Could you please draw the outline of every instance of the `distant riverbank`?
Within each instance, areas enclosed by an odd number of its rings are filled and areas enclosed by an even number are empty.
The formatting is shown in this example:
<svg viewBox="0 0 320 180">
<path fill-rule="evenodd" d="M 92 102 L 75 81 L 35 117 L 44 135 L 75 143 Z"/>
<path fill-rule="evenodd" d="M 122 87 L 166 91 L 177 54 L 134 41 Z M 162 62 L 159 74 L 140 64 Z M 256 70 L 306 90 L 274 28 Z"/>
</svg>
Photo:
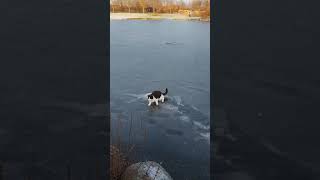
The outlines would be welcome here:
<svg viewBox="0 0 320 180">
<path fill-rule="evenodd" d="M 110 20 L 160 20 L 164 19 L 175 20 L 195 20 L 206 21 L 210 21 L 210 19 L 208 18 L 194 17 L 190 17 L 186 15 L 180 14 L 163 14 L 141 13 L 110 13 Z"/>
</svg>

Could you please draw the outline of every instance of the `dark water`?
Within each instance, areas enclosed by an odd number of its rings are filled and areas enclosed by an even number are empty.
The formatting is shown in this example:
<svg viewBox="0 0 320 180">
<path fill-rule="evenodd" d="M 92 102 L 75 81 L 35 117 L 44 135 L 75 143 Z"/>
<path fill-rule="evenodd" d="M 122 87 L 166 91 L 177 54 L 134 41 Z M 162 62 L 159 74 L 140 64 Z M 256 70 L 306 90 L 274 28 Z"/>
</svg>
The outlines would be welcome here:
<svg viewBox="0 0 320 180">
<path fill-rule="evenodd" d="M 110 69 L 111 73 L 110 81 L 111 115 L 111 134 L 113 143 L 119 142 L 119 138 L 124 147 L 129 144 L 135 144 L 132 156 L 136 161 L 151 160 L 159 162 L 167 169 L 174 179 L 195 179 L 200 180 L 209 178 L 209 155 L 210 125 L 209 121 L 210 115 L 210 39 L 210 28 L 208 23 L 185 21 L 111 21 L 110 27 L 111 49 Z M 169 92 L 166 101 L 157 107 L 147 107 L 146 94 L 154 90 L 163 90 L 167 87 Z"/>
</svg>

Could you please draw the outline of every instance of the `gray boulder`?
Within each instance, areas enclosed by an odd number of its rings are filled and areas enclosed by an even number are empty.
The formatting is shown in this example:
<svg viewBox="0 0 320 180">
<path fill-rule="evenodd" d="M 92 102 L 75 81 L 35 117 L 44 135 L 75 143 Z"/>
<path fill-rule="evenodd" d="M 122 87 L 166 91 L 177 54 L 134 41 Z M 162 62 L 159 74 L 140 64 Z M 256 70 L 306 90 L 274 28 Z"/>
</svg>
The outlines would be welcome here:
<svg viewBox="0 0 320 180">
<path fill-rule="evenodd" d="M 159 164 L 155 162 L 151 161 L 147 161 L 145 162 L 141 162 L 130 165 L 128 168 L 127 167 L 121 178 L 121 180 L 173 180 L 166 170 Z"/>
</svg>

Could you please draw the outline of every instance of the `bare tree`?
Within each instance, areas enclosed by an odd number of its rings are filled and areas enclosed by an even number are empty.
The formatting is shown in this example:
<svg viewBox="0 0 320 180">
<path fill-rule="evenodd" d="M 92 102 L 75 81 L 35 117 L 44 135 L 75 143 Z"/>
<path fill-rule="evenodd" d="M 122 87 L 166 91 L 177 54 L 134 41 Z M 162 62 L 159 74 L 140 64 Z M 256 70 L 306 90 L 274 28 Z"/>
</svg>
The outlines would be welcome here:
<svg viewBox="0 0 320 180">
<path fill-rule="evenodd" d="M 169 10 L 169 13 L 172 14 L 172 10 L 173 4 L 174 6 L 173 0 L 166 0 L 166 6 Z"/>
<path fill-rule="evenodd" d="M 111 5 L 114 13 L 115 9 L 116 5 L 117 6 L 121 8 L 121 10 L 124 3 L 123 1 L 125 0 L 113 0 L 111 1 L 110 2 Z"/>
<path fill-rule="evenodd" d="M 199 10 L 202 4 L 202 0 L 192 0 L 191 3 L 191 7 L 192 9 L 196 9 Z"/>
<path fill-rule="evenodd" d="M 186 6 L 185 2 L 183 1 L 185 0 L 177 0 L 177 3 L 179 7 L 179 9 L 184 9 Z"/>
<path fill-rule="evenodd" d="M 153 13 L 157 13 L 159 8 L 160 8 L 162 4 L 161 0 L 151 0 L 152 11 Z"/>
<path fill-rule="evenodd" d="M 131 13 L 131 8 L 133 4 L 133 0 L 123 0 L 123 1 L 125 5 L 128 9 L 128 12 Z"/>
<path fill-rule="evenodd" d="M 116 1 L 117 0 L 110 0 L 110 4 L 112 9 L 113 14 L 114 12 L 114 8 Z"/>
<path fill-rule="evenodd" d="M 142 12 L 145 13 L 145 8 L 147 4 L 146 0 L 139 0 L 139 4 L 142 8 Z"/>
<path fill-rule="evenodd" d="M 155 0 L 151 0 L 152 2 L 151 1 L 152 7 L 152 13 L 155 13 Z"/>
</svg>

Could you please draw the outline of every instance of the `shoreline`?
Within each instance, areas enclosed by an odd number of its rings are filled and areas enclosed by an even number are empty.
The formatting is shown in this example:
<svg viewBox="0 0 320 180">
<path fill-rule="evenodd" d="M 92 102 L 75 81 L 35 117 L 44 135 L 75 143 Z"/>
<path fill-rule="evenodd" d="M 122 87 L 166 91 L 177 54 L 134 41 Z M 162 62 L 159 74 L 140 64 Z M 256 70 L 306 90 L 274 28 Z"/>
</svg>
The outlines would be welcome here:
<svg viewBox="0 0 320 180">
<path fill-rule="evenodd" d="M 192 17 L 180 14 L 167 14 L 163 13 L 163 14 L 141 13 L 125 13 L 119 12 L 121 13 L 110 13 L 110 20 L 166 20 L 185 20 L 202 21 L 209 22 L 210 20 L 210 18 Z"/>
</svg>

